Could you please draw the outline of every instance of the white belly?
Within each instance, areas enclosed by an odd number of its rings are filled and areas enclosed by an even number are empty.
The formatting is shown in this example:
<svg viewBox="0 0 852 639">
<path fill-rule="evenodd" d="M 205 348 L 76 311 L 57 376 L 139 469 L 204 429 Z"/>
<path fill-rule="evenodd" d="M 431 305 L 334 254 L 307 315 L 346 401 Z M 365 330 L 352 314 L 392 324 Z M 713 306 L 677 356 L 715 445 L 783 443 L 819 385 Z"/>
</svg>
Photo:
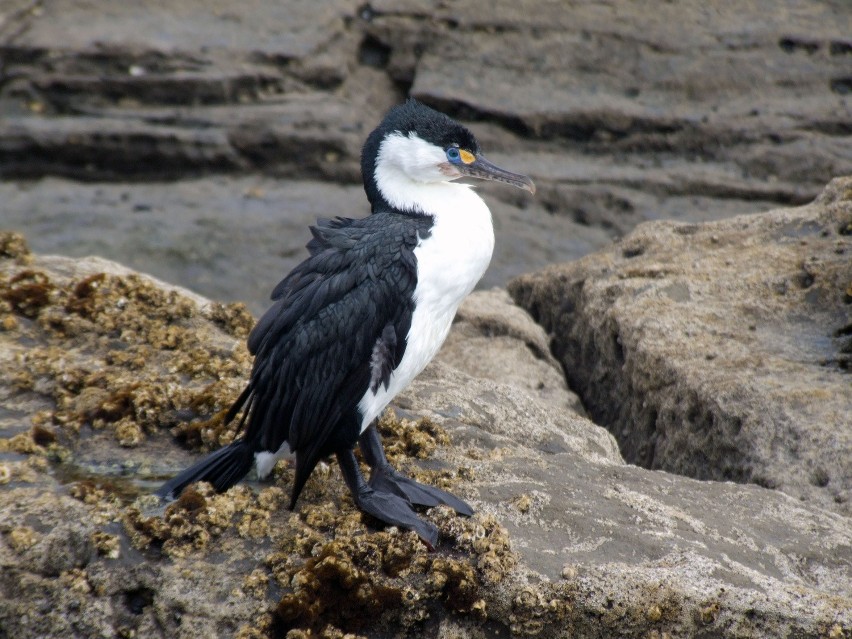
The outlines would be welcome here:
<svg viewBox="0 0 852 639">
<path fill-rule="evenodd" d="M 384 409 L 397 394 L 407 387 L 437 353 L 447 336 L 459 304 L 473 289 L 488 267 L 494 247 L 494 237 L 490 211 L 482 200 L 469 186 L 445 183 L 441 191 L 434 194 L 425 209 L 436 218 L 430 237 L 422 240 L 414 252 L 417 259 L 418 281 L 414 294 L 415 306 L 405 352 L 399 366 L 392 372 L 387 388 L 381 384 L 375 393 L 368 390 L 359 403 L 362 419 L 361 428 L 362 432 Z"/>
</svg>

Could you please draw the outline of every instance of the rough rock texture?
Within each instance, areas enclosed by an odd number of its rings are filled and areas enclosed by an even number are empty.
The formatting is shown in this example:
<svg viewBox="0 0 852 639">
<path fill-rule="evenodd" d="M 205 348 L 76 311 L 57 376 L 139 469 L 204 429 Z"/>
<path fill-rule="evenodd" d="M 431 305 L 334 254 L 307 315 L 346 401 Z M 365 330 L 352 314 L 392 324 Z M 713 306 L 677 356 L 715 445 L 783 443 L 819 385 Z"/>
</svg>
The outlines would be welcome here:
<svg viewBox="0 0 852 639">
<path fill-rule="evenodd" d="M 705 479 L 751 482 L 778 489 L 800 500 L 852 516 L 852 178 L 835 179 L 812 205 L 698 225 L 661 222 L 644 224 L 610 249 L 512 281 L 509 291 L 551 333 L 553 350 L 594 421 L 607 427 L 616 437 L 628 462 Z"/>
<path fill-rule="evenodd" d="M 359 188 L 359 147 L 386 108 L 411 94 L 470 123 L 493 160 L 532 175 L 540 189 L 534 202 L 506 186 L 484 186 L 498 224 L 497 254 L 484 285 L 504 284 L 508 277 L 589 253 L 644 220 L 663 218 L 699 221 L 810 201 L 831 177 L 851 173 L 852 7 L 846 0 L 748 0 L 711 6 L 701 0 L 662 4 L 650 12 L 642 3 L 547 0 L 508 2 L 419 0 L 247 2 L 181 0 L 177 2 L 118 3 L 107 0 L 67 3 L 38 0 L 5 0 L 0 7 L 0 175 L 22 179 L 54 176 L 111 183 L 80 184 L 61 180 L 0 185 L 8 225 L 24 231 L 38 250 L 82 256 L 89 249 L 218 299 L 247 301 L 259 313 L 274 282 L 301 257 L 287 236 L 292 227 L 271 220 L 304 215 L 357 215 L 367 211 Z M 125 234 L 103 217 L 105 198 L 112 216 L 133 221 L 138 239 L 130 252 Z M 217 250 L 214 268 L 192 268 L 209 257 L 219 234 L 230 239 L 227 249 Z M 329 193 L 316 179 L 345 184 L 354 191 L 343 204 L 336 188 Z M 256 191 L 240 175 L 263 172 Z M 262 278 L 247 263 L 269 265 Z M 165 182 L 183 181 L 176 197 Z M 266 240 L 282 236 L 281 249 Z M 190 219 L 199 233 L 185 232 Z"/>
<path fill-rule="evenodd" d="M 699 481 L 616 462 L 613 453 L 592 422 L 529 402 L 529 397 L 497 382 L 472 378 L 441 366 L 432 366 L 397 403 L 419 415 L 428 415 L 451 430 L 456 447 L 468 447 L 482 462 L 469 462 L 476 480 L 467 494 L 481 511 L 495 515 L 506 527 L 523 564 L 560 587 L 560 597 L 569 599 L 572 610 L 555 617 L 545 614 L 528 626 L 546 637 L 681 636 L 768 637 L 817 635 L 852 631 L 852 587 L 852 551 L 849 519 L 755 486 Z M 812 560 L 828 538 L 832 556 L 817 569 Z M 833 577 L 824 582 L 822 574 L 827 565 Z"/>
<path fill-rule="evenodd" d="M 165 509 L 138 497 L 195 455 L 176 445 L 174 435 L 190 448 L 216 446 L 234 435 L 221 425 L 221 410 L 240 390 L 240 377 L 249 369 L 241 339 L 248 325 L 244 309 L 213 304 L 110 263 L 31 256 L 18 235 L 0 240 L 0 534 L 0 637 L 342 637 L 345 631 L 363 637 L 539 636 L 544 637 L 846 637 L 852 628 L 852 531 L 847 517 L 758 486 L 700 481 L 623 464 L 612 435 L 566 407 L 572 396 L 555 379 L 544 333 L 499 291 L 477 294 L 462 309 L 447 349 L 396 403 L 402 419 L 388 415 L 380 425 L 392 462 L 423 480 L 443 484 L 469 499 L 478 512 L 468 520 L 438 508 L 425 514 L 441 529 L 442 545 L 432 554 L 410 533 L 381 529 L 354 509 L 335 465 L 312 476 L 294 514 L 283 508 L 294 470 L 281 462 L 271 485 L 246 484 L 214 496 L 202 484 Z M 509 358 L 524 375 L 505 371 Z"/>
<path fill-rule="evenodd" d="M 523 388 L 553 407 L 583 414 L 583 408 L 577 396 L 568 390 L 560 365 L 550 352 L 547 338 L 541 327 L 531 321 L 530 316 L 513 303 L 505 289 L 494 288 L 488 291 L 480 291 L 466 299 L 459 309 L 454 326 L 439 356 L 442 361 L 475 377 L 483 377 L 496 380 Z"/>
</svg>

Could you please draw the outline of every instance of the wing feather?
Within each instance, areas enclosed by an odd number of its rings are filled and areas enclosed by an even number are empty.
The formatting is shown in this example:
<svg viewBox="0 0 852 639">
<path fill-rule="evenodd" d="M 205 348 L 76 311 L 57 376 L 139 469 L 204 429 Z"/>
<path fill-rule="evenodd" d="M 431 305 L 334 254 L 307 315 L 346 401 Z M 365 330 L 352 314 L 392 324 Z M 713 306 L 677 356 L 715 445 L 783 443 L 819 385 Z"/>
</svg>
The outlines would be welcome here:
<svg viewBox="0 0 852 639">
<path fill-rule="evenodd" d="M 255 359 L 251 380 L 243 400 L 248 412 L 245 437 L 257 442 L 263 450 L 276 451 L 285 440 L 297 455 L 297 477 L 293 499 L 319 459 L 344 444 L 353 446 L 360 431 L 357 404 L 372 384 L 387 384 L 391 373 L 401 360 L 414 304 L 413 293 L 416 283 L 416 259 L 412 251 L 431 225 L 431 220 L 388 213 L 378 213 L 358 221 L 341 218 L 318 223 L 312 230 L 313 238 L 308 245 L 310 256 L 277 285 L 273 293 L 274 302 L 249 335 L 248 346 Z"/>
</svg>

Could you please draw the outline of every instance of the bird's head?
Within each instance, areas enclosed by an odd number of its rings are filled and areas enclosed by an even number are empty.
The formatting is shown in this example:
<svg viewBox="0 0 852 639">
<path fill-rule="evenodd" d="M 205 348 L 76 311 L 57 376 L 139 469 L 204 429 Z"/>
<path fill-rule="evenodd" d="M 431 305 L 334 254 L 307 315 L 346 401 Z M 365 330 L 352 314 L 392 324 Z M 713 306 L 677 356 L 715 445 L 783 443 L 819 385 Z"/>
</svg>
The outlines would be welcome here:
<svg viewBox="0 0 852 639">
<path fill-rule="evenodd" d="M 380 202 L 395 205 L 395 192 L 412 185 L 447 182 L 465 177 L 469 177 L 503 182 L 535 193 L 535 185 L 529 177 L 509 172 L 494 165 L 482 156 L 478 142 L 469 130 L 449 117 L 412 99 L 391 109 L 379 126 L 368 137 L 362 152 L 362 169 L 366 191 L 374 210 Z"/>
</svg>

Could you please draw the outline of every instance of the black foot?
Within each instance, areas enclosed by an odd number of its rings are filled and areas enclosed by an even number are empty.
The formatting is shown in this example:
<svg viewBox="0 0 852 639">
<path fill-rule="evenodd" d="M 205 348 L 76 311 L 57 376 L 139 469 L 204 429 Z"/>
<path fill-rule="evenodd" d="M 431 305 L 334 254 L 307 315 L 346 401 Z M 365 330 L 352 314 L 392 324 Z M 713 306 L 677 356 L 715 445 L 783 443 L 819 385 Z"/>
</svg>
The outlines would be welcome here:
<svg viewBox="0 0 852 639">
<path fill-rule="evenodd" d="M 382 467 L 374 467 L 368 484 L 376 491 L 393 494 L 404 498 L 412 504 L 428 507 L 432 507 L 443 504 L 453 508 L 459 515 L 470 516 L 474 513 L 472 508 L 465 502 L 450 493 L 435 487 L 420 483 L 396 471 L 389 464 Z"/>
<path fill-rule="evenodd" d="M 433 525 L 419 518 L 413 509 L 411 503 L 404 497 L 387 492 L 380 492 L 368 486 L 360 472 L 354 454 L 350 449 L 337 452 L 337 457 L 342 473 L 357 506 L 363 511 L 388 524 L 410 529 L 417 533 L 430 550 L 434 550 L 437 544 L 439 535 L 438 529 Z"/>
<path fill-rule="evenodd" d="M 421 519 L 413 510 L 410 503 L 403 498 L 394 494 L 368 489 L 355 496 L 356 504 L 365 512 L 388 524 L 410 529 L 417 533 L 430 550 L 434 550 L 438 542 L 439 531 L 435 526 Z"/>
<path fill-rule="evenodd" d="M 419 483 L 394 470 L 387 461 L 376 426 L 374 421 L 362 434 L 358 441 L 366 462 L 372 469 L 369 485 L 376 490 L 394 494 L 405 498 L 413 504 L 429 507 L 444 504 L 454 509 L 458 514 L 469 516 L 473 515 L 473 510 L 468 504 L 449 493 L 437 488 Z"/>
</svg>

